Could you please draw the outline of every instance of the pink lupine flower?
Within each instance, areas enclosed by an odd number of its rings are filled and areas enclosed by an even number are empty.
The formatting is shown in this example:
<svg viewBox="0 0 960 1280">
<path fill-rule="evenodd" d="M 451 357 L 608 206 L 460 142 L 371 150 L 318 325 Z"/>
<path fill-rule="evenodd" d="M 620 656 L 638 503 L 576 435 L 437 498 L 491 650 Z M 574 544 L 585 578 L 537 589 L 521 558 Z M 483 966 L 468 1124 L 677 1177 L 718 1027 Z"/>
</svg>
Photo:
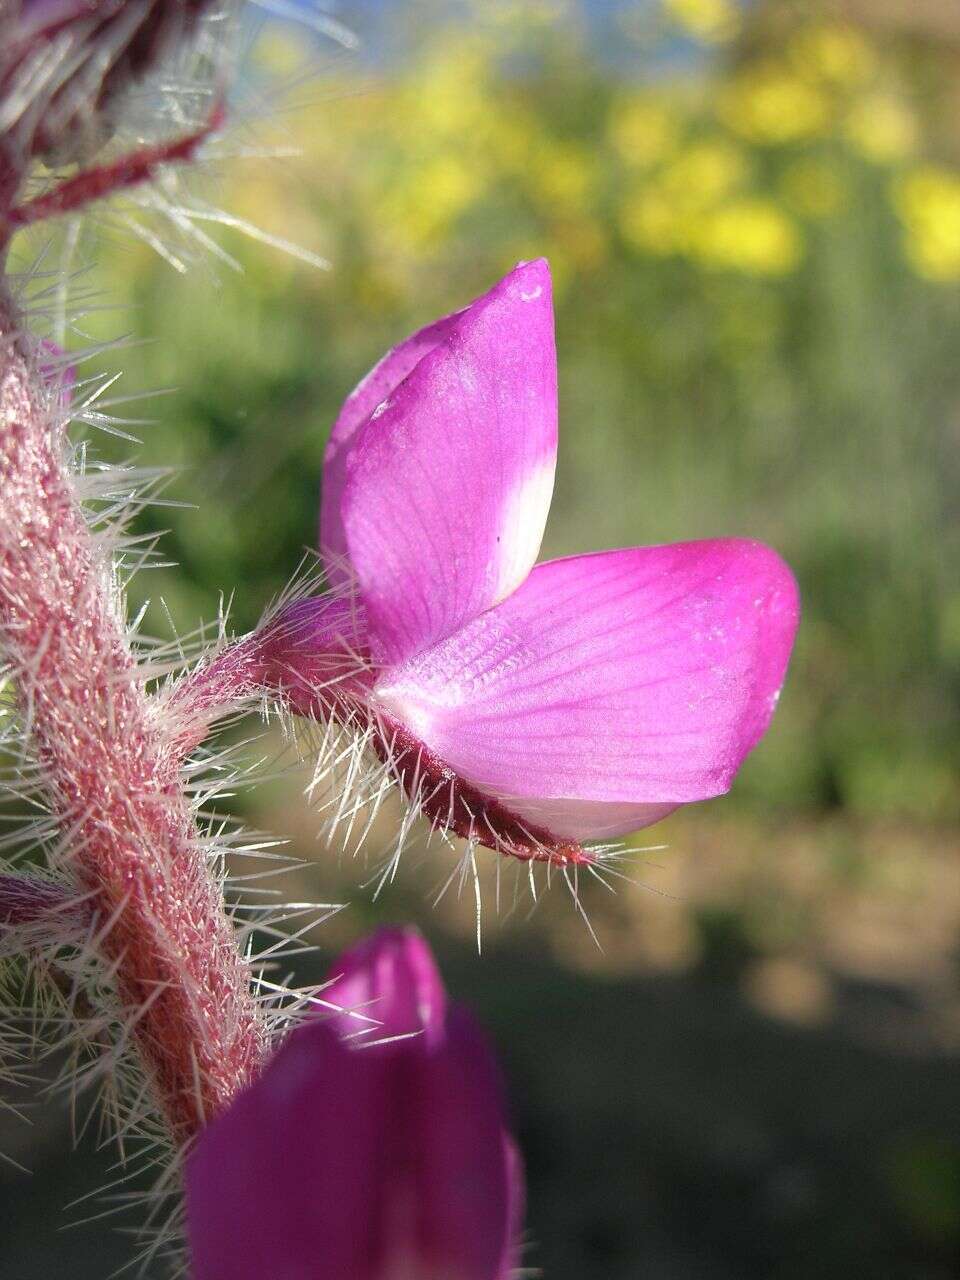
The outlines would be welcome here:
<svg viewBox="0 0 960 1280">
<path fill-rule="evenodd" d="M 450 1005 L 429 949 L 414 930 L 384 930 L 343 956 L 332 968 L 333 983 L 323 991 L 323 1000 L 344 1010 L 331 1019 L 308 1022 L 292 1032 L 257 1081 L 200 1135 L 186 1165 L 187 1225 L 195 1280 L 445 1280 L 505 1280 L 513 1271 L 523 1194 L 519 1158 L 504 1124 L 499 1075 L 483 1037 L 465 1010 Z"/>
<path fill-rule="evenodd" d="M 565 864 L 586 859 L 583 840 L 606 841 L 653 823 L 679 806 L 723 794 L 769 724 L 784 678 L 798 620 L 798 594 L 791 572 L 775 552 L 755 541 L 722 539 L 600 552 L 535 565 L 551 499 L 557 448 L 557 389 L 550 274 L 543 260 L 521 264 L 481 299 L 413 336 L 387 355 L 348 398 L 333 429 L 326 457 L 320 521 L 321 552 L 339 595 L 294 603 L 258 637 L 259 678 L 281 687 L 294 710 L 358 723 L 432 823 L 517 856 Z"/>
</svg>

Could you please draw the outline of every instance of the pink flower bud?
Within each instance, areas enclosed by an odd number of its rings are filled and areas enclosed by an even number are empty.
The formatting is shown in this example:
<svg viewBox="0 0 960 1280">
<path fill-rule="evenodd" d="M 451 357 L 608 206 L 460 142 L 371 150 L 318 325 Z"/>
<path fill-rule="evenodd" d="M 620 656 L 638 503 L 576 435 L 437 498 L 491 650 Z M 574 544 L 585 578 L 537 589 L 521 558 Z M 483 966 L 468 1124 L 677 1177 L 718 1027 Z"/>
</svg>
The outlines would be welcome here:
<svg viewBox="0 0 960 1280">
<path fill-rule="evenodd" d="M 0 20 L 0 130 L 9 145 L 14 140 L 23 158 L 42 158 L 58 163 L 89 158 L 113 132 L 115 107 L 127 89 L 160 64 L 178 41 L 191 33 L 209 0 L 154 0 L 146 4 L 129 4 L 116 0 L 15 0 Z"/>
<path fill-rule="evenodd" d="M 212 91 L 209 112 L 183 132 L 181 111 L 174 114 L 178 131 L 153 142 L 146 138 L 142 122 L 131 128 L 125 116 L 131 89 L 160 67 L 184 40 L 193 38 L 211 0 L 147 0 L 136 4 L 115 0 L 8 0 L 0 5 L 0 249 L 19 227 L 79 209 L 116 192 L 151 180 L 162 165 L 192 161 L 204 141 L 224 123 L 223 86 L 213 81 L 205 87 Z M 77 171 L 23 202 L 24 185 L 36 160 L 52 168 L 75 163 Z M 94 164 L 97 154 L 116 133 L 120 143 L 108 160 Z M 165 110 L 151 112 L 162 128 L 171 125 Z"/>
<path fill-rule="evenodd" d="M 314 1020 L 292 1032 L 257 1082 L 200 1135 L 186 1167 L 187 1220 L 195 1280 L 299 1280 L 312 1275 L 328 1280 L 506 1280 L 516 1263 L 516 1240 L 523 1197 L 519 1156 L 504 1123 L 500 1080 L 490 1050 L 472 1018 L 461 1008 L 449 1005 L 433 956 L 414 930 L 384 930 L 346 954 L 333 967 L 334 980 L 322 996 L 342 1009 L 333 1020 Z"/>
</svg>

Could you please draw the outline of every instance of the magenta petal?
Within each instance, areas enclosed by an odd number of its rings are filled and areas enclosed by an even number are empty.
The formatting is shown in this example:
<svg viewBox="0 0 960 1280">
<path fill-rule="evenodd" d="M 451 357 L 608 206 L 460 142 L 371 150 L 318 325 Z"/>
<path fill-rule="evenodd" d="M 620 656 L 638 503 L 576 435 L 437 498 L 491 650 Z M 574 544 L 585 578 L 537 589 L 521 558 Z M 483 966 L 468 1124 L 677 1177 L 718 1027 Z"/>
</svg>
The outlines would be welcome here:
<svg viewBox="0 0 960 1280">
<path fill-rule="evenodd" d="M 525 578 L 538 554 L 552 491 L 556 452 L 556 365 L 549 270 L 544 260 L 521 265 L 487 294 L 446 323 L 441 339 L 356 432 L 346 460 L 346 477 L 340 505 L 349 556 L 367 612 L 372 656 L 383 663 L 399 662 L 447 636 L 486 609 L 507 597 Z"/>
<path fill-rule="evenodd" d="M 348 558 L 347 542 L 341 514 L 341 501 L 347 473 L 347 459 L 358 431 L 377 408 L 428 352 L 432 350 L 448 335 L 461 313 L 457 312 L 422 329 L 387 353 L 348 396 L 332 429 L 325 452 L 319 524 L 319 543 L 331 584 L 340 585 L 346 576 L 344 566 Z"/>
<path fill-rule="evenodd" d="M 351 1051 L 343 1046 L 333 1028 L 319 1022 L 292 1033 L 259 1080 L 203 1131 L 187 1160 L 185 1176 L 187 1226 L 195 1280 L 306 1280 L 317 1275 L 329 1280 L 381 1280 L 382 1233 L 375 1209 L 382 1203 L 385 1172 L 383 1152 L 397 1121 L 391 1116 L 390 1061 L 376 1052 Z"/>
<path fill-rule="evenodd" d="M 522 1211 L 522 1178 L 517 1151 L 503 1128 L 500 1077 L 485 1039 L 466 1010 L 455 1007 L 448 1014 L 446 1042 L 442 1050 L 425 1056 L 417 1065 L 415 1089 L 407 1103 L 418 1108 L 417 1180 L 422 1189 L 418 1236 L 424 1269 L 411 1269 L 410 1276 L 462 1280 L 507 1280 L 515 1271 L 518 1220 Z"/>
<path fill-rule="evenodd" d="M 500 1081 L 488 1045 L 464 1011 L 432 1009 L 426 1021 L 437 1034 L 361 1048 L 349 1047 L 326 1021 L 308 1024 L 293 1032 L 259 1079 L 201 1134 L 185 1165 L 187 1224 L 195 1280 L 310 1280 L 508 1280 L 513 1268 L 524 1191 L 519 1159 L 504 1125 Z M 413 933 L 392 932 L 345 956 L 342 993 L 363 978 L 364 963 L 379 971 L 365 979 L 370 990 L 389 983 L 392 970 L 400 984 L 435 993 L 440 984 L 425 946 Z"/>
<path fill-rule="evenodd" d="M 556 840 L 576 842 L 611 840 L 662 821 L 679 806 L 677 802 L 650 803 L 622 801 L 601 801 L 562 797 L 532 798 L 512 796 L 504 799 L 509 812 L 531 832 L 546 832 Z"/>
<path fill-rule="evenodd" d="M 521 1244 L 526 1206 L 525 1172 L 520 1148 L 511 1135 L 504 1132 L 502 1147 L 505 1165 L 508 1197 L 507 1214 L 508 1229 L 503 1238 L 503 1245 L 497 1278 L 506 1280 L 517 1275 L 521 1257 Z"/>
<path fill-rule="evenodd" d="M 424 1032 L 417 1042 L 432 1045 L 442 1038 L 446 1011 L 446 995 L 439 972 L 429 947 L 415 928 L 382 929 L 339 957 L 331 969 L 332 982 L 323 990 L 323 999 L 342 1008 L 346 1012 L 335 1020 L 340 1034 L 350 1036 L 361 1032 L 370 1039 Z M 375 1020 L 373 1027 L 366 1019 Z"/>
<path fill-rule="evenodd" d="M 60 346 L 47 339 L 41 339 L 38 345 L 39 362 L 41 375 L 59 402 L 60 409 L 65 413 L 69 411 L 73 396 L 76 382 L 76 370 L 69 357 Z"/>
<path fill-rule="evenodd" d="M 463 777 L 511 803 L 514 810 L 561 836 L 580 838 L 619 834 L 655 820 L 676 805 L 726 792 L 742 760 L 767 728 L 782 684 L 798 620 L 798 596 L 791 572 L 773 551 L 752 541 L 720 540 L 600 553 L 540 564 L 511 597 L 435 647 L 381 677 L 373 696 Z"/>
</svg>

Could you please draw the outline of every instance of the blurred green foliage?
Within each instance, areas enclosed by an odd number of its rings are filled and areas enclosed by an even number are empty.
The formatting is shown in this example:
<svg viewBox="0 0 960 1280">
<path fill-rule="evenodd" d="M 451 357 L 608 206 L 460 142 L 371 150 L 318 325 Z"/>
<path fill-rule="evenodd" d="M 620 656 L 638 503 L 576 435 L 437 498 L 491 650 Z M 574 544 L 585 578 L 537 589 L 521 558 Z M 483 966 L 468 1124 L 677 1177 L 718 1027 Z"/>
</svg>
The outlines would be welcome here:
<svg viewBox="0 0 960 1280">
<path fill-rule="evenodd" d="M 789 20 L 715 0 L 668 0 L 661 10 L 641 5 L 623 28 L 618 71 L 587 37 L 579 8 L 558 4 L 477 6 L 466 24 L 435 5 L 377 73 L 338 69 L 288 128 L 305 150 L 301 160 L 234 162 L 217 202 L 259 226 L 330 255 L 329 274 L 227 232 L 220 238 L 244 269 L 193 267 L 181 279 L 143 244 L 102 253 L 105 293 L 130 305 L 124 326 L 160 341 L 122 354 L 126 390 L 172 385 L 145 437 L 146 461 L 183 467 L 168 495 L 198 505 L 159 513 L 172 531 L 162 546 L 183 568 L 140 574 L 131 594 L 164 598 L 182 628 L 216 612 L 217 592 L 235 590 L 234 623 L 248 627 L 313 542 L 324 441 L 342 398 L 382 352 L 410 331 L 485 289 L 518 258 L 546 253 L 555 268 L 561 392 L 561 464 L 545 554 L 730 533 L 772 542 L 795 567 L 805 602 L 798 651 L 773 730 L 735 790 L 742 803 L 796 810 L 827 807 L 940 820 L 956 815 L 960 772 L 960 520 L 960 177 L 936 107 L 945 91 L 941 52 L 859 30 L 804 6 Z M 275 27 L 262 39 L 254 68 L 295 74 L 301 53 L 291 33 Z M 88 319 L 98 335 L 117 329 L 112 316 Z"/>
</svg>

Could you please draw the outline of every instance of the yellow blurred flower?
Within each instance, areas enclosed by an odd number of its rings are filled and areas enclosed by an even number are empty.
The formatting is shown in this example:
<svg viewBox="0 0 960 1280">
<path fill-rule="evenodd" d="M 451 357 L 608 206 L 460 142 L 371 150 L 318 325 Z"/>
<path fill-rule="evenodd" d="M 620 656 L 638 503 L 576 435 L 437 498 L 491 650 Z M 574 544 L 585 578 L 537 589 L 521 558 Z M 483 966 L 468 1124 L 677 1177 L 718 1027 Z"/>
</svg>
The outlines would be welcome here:
<svg viewBox="0 0 960 1280">
<path fill-rule="evenodd" d="M 524 30 L 531 28 L 548 26 L 569 17 L 571 8 L 570 0 L 483 0 L 474 6 L 482 18 L 497 25 Z"/>
<path fill-rule="evenodd" d="M 627 243 L 646 252 L 661 256 L 670 256 L 682 248 L 682 238 L 675 205 L 662 191 L 655 187 L 639 189 L 627 196 L 620 206 L 618 221 L 621 233 Z"/>
<path fill-rule="evenodd" d="M 627 242 L 647 252 L 664 256 L 688 251 L 696 235 L 699 220 L 740 186 L 749 173 L 746 157 L 738 147 L 723 139 L 707 139 L 689 146 L 648 181 L 636 185 L 623 200 L 619 213 L 620 230 Z"/>
<path fill-rule="evenodd" d="M 530 177 L 532 192 L 539 202 L 552 212 L 577 213 L 588 207 L 594 183 L 594 166 L 585 150 L 567 143 L 560 143 L 544 137 L 532 152 Z"/>
<path fill-rule="evenodd" d="M 421 165 L 403 174 L 403 180 L 385 192 L 375 206 L 375 216 L 384 234 L 408 250 L 419 251 L 433 246 L 444 238 L 453 223 L 482 192 L 484 181 L 482 174 L 463 157 L 453 153 L 434 155 Z"/>
<path fill-rule="evenodd" d="M 852 108 L 845 123 L 845 132 L 852 145 L 868 159 L 880 164 L 889 164 L 903 159 L 915 150 L 918 142 L 918 124 L 915 116 L 901 99 L 890 95 L 874 94 L 860 100 Z"/>
<path fill-rule="evenodd" d="M 608 136 L 614 149 L 626 164 L 637 167 L 646 167 L 660 162 L 675 149 L 679 138 L 681 122 L 677 111 L 646 96 L 632 96 L 615 102 L 607 123 Z"/>
<path fill-rule="evenodd" d="M 483 186 L 482 175 L 462 157 L 452 154 L 436 155 L 422 170 L 417 184 L 418 192 L 424 203 L 444 217 L 456 216 L 479 194 Z"/>
<path fill-rule="evenodd" d="M 700 223 L 694 248 L 698 257 L 710 266 L 739 270 L 748 274 L 777 276 L 789 273 L 798 265 L 802 255 L 802 241 L 797 227 L 781 209 L 768 199 L 750 197 L 737 200 L 713 210 Z"/>
<path fill-rule="evenodd" d="M 304 68 L 305 51 L 302 39 L 296 39 L 292 29 L 282 27 L 277 24 L 271 24 L 259 36 L 253 45 L 251 57 L 255 68 L 279 79 L 293 75 Z"/>
<path fill-rule="evenodd" d="M 839 212 L 844 205 L 847 193 L 845 182 L 835 166 L 826 160 L 810 157 L 794 161 L 786 167 L 781 178 L 781 189 L 788 204 L 799 213 L 809 218 L 827 218 Z"/>
<path fill-rule="evenodd" d="M 960 278 L 960 174 L 934 165 L 923 165 L 897 179 L 893 187 L 894 204 L 904 224 L 906 253 L 909 261 L 921 276 L 936 281 L 947 281 Z"/>
<path fill-rule="evenodd" d="M 696 39 L 710 43 L 721 42 L 730 39 L 737 33 L 740 23 L 740 11 L 738 5 L 731 0 L 663 0 L 664 10 L 670 18 Z"/>
<path fill-rule="evenodd" d="M 693 208 L 705 207 L 724 197 L 743 181 L 748 173 L 747 157 L 740 148 L 727 140 L 718 138 L 697 142 L 684 149 L 661 173 L 660 182 L 665 192 L 677 205 Z"/>
<path fill-rule="evenodd" d="M 741 73 L 719 94 L 718 113 L 734 131 L 756 142 L 773 145 L 781 145 L 812 138 L 824 133 L 829 124 L 831 111 L 829 99 L 823 90 L 782 64 L 767 62 L 748 68 Z"/>
<path fill-rule="evenodd" d="M 874 73 L 876 65 L 874 50 L 863 32 L 852 26 L 840 23 L 825 22 L 812 24 L 799 30 L 789 42 L 789 56 L 801 73 L 812 73 L 839 86 L 847 87 L 861 84 Z"/>
<path fill-rule="evenodd" d="M 542 133 L 542 124 L 535 116 L 529 115 L 518 103 L 511 103 L 505 108 L 502 102 L 490 102 L 485 142 L 490 166 L 504 172 L 515 173 L 525 178 L 535 164 Z"/>
<path fill-rule="evenodd" d="M 485 42 L 475 37 L 468 39 L 441 39 L 420 62 L 416 76 L 400 85 L 393 115 L 385 119 L 387 128 L 400 133 L 420 148 L 466 135 L 482 124 L 489 95 L 490 51 Z"/>
<path fill-rule="evenodd" d="M 396 277 L 390 275 L 373 256 L 360 267 L 353 280 L 351 287 L 351 297 L 359 310 L 372 314 L 380 314 L 404 301 L 404 289 Z"/>
</svg>

